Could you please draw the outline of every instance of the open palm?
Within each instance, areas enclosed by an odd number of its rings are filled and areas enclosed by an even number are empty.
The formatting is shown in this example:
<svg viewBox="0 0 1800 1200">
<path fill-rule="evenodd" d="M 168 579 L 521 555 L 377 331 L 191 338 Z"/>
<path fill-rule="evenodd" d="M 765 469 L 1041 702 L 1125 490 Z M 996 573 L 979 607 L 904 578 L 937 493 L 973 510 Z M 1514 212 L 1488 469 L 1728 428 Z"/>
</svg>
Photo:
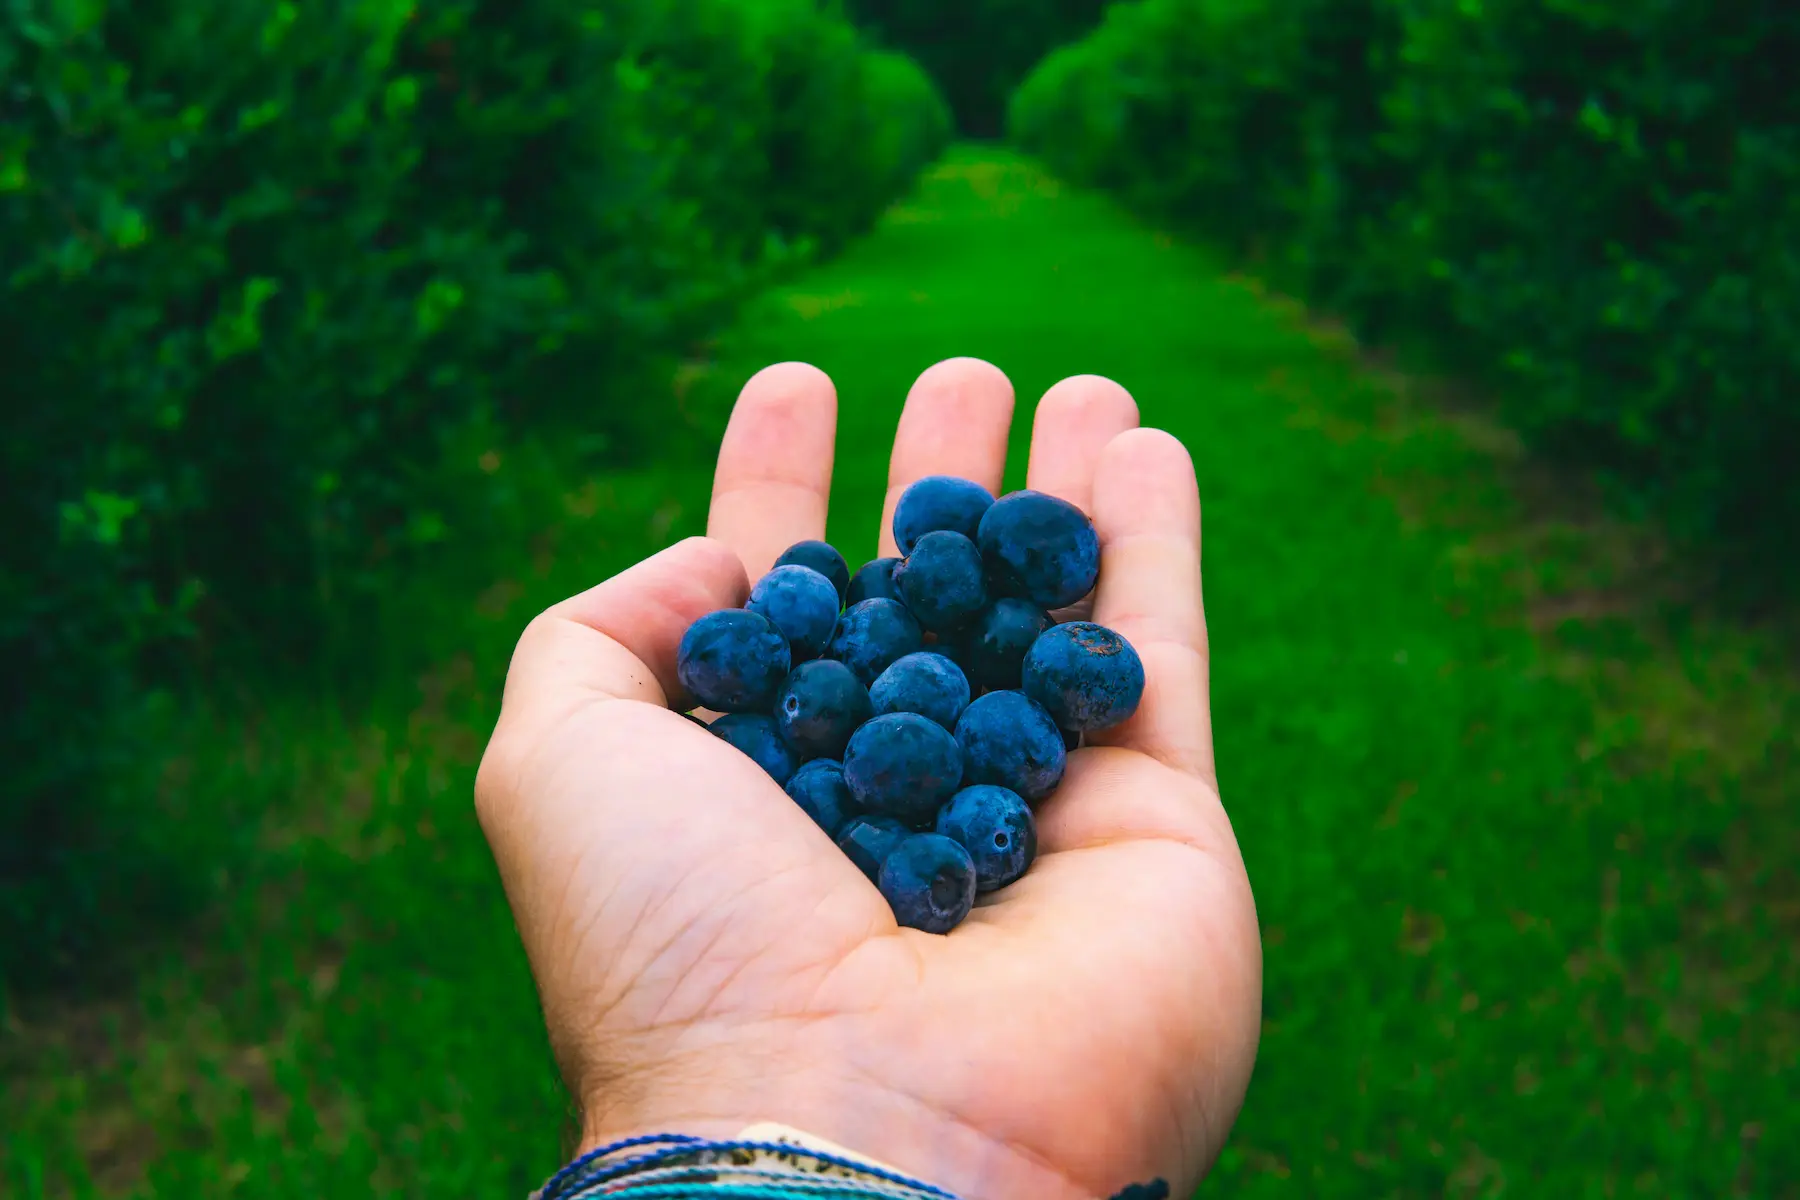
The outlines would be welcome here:
<svg viewBox="0 0 1800 1200">
<path fill-rule="evenodd" d="M 1094 517 L 1103 548 L 1092 618 L 1122 632 L 1143 656 L 1148 683 L 1137 715 L 1070 755 L 1063 783 L 1038 811 L 1039 857 L 1024 878 L 987 897 L 947 936 L 898 928 L 880 893 L 753 761 L 669 709 L 687 703 L 674 676 L 677 641 L 695 617 L 744 602 L 749 586 L 790 543 L 824 535 L 836 416 L 835 389 L 820 371 L 790 362 L 764 369 L 744 387 L 720 451 L 708 537 L 690 539 L 551 609 L 529 625 L 511 663 L 502 715 L 477 779 L 477 804 L 534 970 L 558 1062 L 583 1112 L 585 1147 L 651 1131 L 733 1136 L 752 1121 L 779 1120 L 978 1200 L 1088 1200 L 1153 1175 L 1190 1187 L 1213 1161 L 1241 1104 L 1256 1050 L 1261 981 L 1260 945 L 1249 883 L 1214 781 L 1199 565 L 1199 502 L 1190 458 L 1171 436 L 1137 428 L 1136 404 L 1115 383 L 1084 375 L 1051 388 L 1036 411 L 1027 486 L 1068 498 Z M 990 364 L 955 358 L 928 369 L 910 392 L 893 449 L 881 553 L 895 553 L 888 520 L 901 489 L 924 474 L 963 475 L 999 492 L 1013 405 L 1011 384 Z"/>
</svg>

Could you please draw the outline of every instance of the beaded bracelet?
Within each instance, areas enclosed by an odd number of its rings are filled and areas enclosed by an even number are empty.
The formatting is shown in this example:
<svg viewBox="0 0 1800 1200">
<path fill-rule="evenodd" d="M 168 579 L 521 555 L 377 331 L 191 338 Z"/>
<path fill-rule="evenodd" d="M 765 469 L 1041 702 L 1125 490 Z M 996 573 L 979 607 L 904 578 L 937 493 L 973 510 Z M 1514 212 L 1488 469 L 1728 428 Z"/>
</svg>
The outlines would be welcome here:
<svg viewBox="0 0 1800 1200">
<path fill-rule="evenodd" d="M 704 1196 L 706 1200 L 960 1200 L 950 1192 L 886 1168 L 788 1138 L 748 1137 L 720 1142 L 676 1133 L 629 1138 L 580 1156 L 553 1175 L 529 1200 L 585 1200 L 600 1196 L 620 1196 L 635 1200 Z M 1168 1185 L 1159 1179 L 1150 1183 L 1130 1185 L 1111 1200 L 1168 1200 Z M 745 1133 L 758 1133 L 764 1127 L 753 1127 Z"/>
</svg>

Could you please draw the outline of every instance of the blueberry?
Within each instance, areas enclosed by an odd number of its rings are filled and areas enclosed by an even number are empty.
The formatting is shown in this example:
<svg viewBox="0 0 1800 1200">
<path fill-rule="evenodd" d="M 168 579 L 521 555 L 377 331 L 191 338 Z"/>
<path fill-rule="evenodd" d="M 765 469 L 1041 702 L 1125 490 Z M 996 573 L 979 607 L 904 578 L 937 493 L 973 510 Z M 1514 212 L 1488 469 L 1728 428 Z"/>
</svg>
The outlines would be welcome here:
<svg viewBox="0 0 1800 1200">
<path fill-rule="evenodd" d="M 801 766 L 788 781 L 785 788 L 788 795 L 830 836 L 835 840 L 849 820 L 861 813 L 844 779 L 841 763 L 828 759 L 816 759 Z"/>
<path fill-rule="evenodd" d="M 1145 671 L 1136 650 L 1117 632 L 1091 622 L 1070 622 L 1052 627 L 1037 639 L 1026 656 L 1023 667 L 1023 691 L 1048 711 L 1057 724 L 1069 730 L 1091 731 L 1109 728 L 1129 718 L 1139 705 L 1145 685 Z"/>
<path fill-rule="evenodd" d="M 951 731 L 970 698 L 970 687 L 961 669 L 942 653 L 920 651 L 902 657 L 889 666 L 876 680 L 869 692 L 875 714 L 910 712 L 925 716 Z"/>
<path fill-rule="evenodd" d="M 1081 734 L 1079 730 L 1061 729 L 1066 750 L 1071 752 L 1079 748 L 1081 743 Z"/>
<path fill-rule="evenodd" d="M 842 602 L 849 583 L 849 571 L 843 556 L 827 542 L 816 540 L 806 540 L 791 546 L 778 557 L 774 566 L 797 565 L 809 567 L 825 576 L 832 584 Z"/>
<path fill-rule="evenodd" d="M 893 713 L 875 717 L 852 734 L 843 760 L 845 777 L 855 798 L 864 809 L 899 819 L 914 827 L 928 826 L 940 805 L 956 791 L 963 774 L 962 754 L 953 735 L 932 720 L 914 713 Z"/>
<path fill-rule="evenodd" d="M 963 786 L 987 783 L 1009 788 L 1033 804 L 1047 797 L 1061 780 L 1066 762 L 1065 738 L 1048 713 L 1020 691 L 994 691 L 972 701 L 959 720 L 955 734 L 964 756 Z"/>
<path fill-rule="evenodd" d="M 966 626 L 987 603 L 987 592 L 982 552 L 963 534 L 950 531 L 934 531 L 921 536 L 910 554 L 894 569 L 893 582 L 907 608 L 915 615 L 923 628 L 936 632 L 954 631 Z"/>
<path fill-rule="evenodd" d="M 906 826 L 895 818 L 873 814 L 868 814 L 847 820 L 836 839 L 837 845 L 872 882 L 878 882 L 881 864 L 888 853 L 911 833 Z"/>
<path fill-rule="evenodd" d="M 828 658 L 803 662 L 789 675 L 776 698 L 774 715 L 779 731 L 801 761 L 840 757 L 852 733 L 874 715 L 868 690 L 845 664 Z"/>
<path fill-rule="evenodd" d="M 840 616 L 827 649 L 827 656 L 844 662 L 865 685 L 872 684 L 877 676 L 897 659 L 922 647 L 922 631 L 917 621 L 900 601 L 873 597 L 853 605 Z"/>
<path fill-rule="evenodd" d="M 706 707 L 722 712 L 767 711 L 791 666 L 790 648 L 779 630 L 764 615 L 740 608 L 713 612 L 696 620 L 684 634 L 678 646 L 677 673 L 680 683 Z"/>
<path fill-rule="evenodd" d="M 876 597 L 901 600 L 893 583 L 893 570 L 900 560 L 892 556 L 875 559 L 861 567 L 850 580 L 845 598 L 846 607 L 864 600 Z"/>
<path fill-rule="evenodd" d="M 812 568 L 791 564 L 774 568 L 755 584 L 745 607 L 766 617 L 786 637 L 794 662 L 818 658 L 827 645 L 839 614 L 839 597 L 830 580 Z"/>
<path fill-rule="evenodd" d="M 797 764 L 795 756 L 780 736 L 773 717 L 755 713 L 728 713 L 715 720 L 710 727 L 715 734 L 748 755 L 780 785 L 785 785 L 794 774 Z"/>
<path fill-rule="evenodd" d="M 976 870 L 978 892 L 985 893 L 1007 885 L 1022 876 L 1035 858 L 1037 847 L 1035 819 L 1028 805 L 1016 792 L 994 785 L 975 785 L 958 791 L 939 812 L 934 828 L 936 832 L 954 839 L 969 852 Z"/>
<path fill-rule="evenodd" d="M 956 532 L 974 541 L 981 517 L 995 501 L 993 494 L 979 484 L 957 477 L 938 475 L 918 479 L 905 490 L 897 503 L 892 525 L 896 543 L 902 555 L 910 554 L 917 540 L 927 533 L 946 530 Z"/>
<path fill-rule="evenodd" d="M 1028 489 L 1003 496 L 983 514 L 976 539 L 987 567 L 989 583 L 995 594 L 1025 598 L 1050 611 L 1072 604 L 1091 591 L 1099 572 L 1099 545 L 1096 531 L 1083 511 L 1066 500 Z"/>
<path fill-rule="evenodd" d="M 940 637 L 936 635 L 927 635 L 923 642 L 925 651 L 943 656 L 956 665 L 963 673 L 965 681 L 969 681 L 967 669 L 964 667 L 965 647 L 961 639 L 954 637 Z M 974 693 L 974 684 L 970 681 L 971 697 Z"/>
<path fill-rule="evenodd" d="M 1021 684 L 1021 666 L 1026 653 L 1041 633 L 1053 624 L 1046 611 L 1029 601 L 1011 597 L 1001 597 L 983 609 L 960 643 L 958 659 L 973 687 L 985 690 L 1017 690 Z"/>
<path fill-rule="evenodd" d="M 976 869 L 968 851 L 952 839 L 936 833 L 919 833 L 906 837 L 884 857 L 877 883 L 900 925 L 934 933 L 946 933 L 962 921 L 972 908 L 976 894 Z"/>
</svg>

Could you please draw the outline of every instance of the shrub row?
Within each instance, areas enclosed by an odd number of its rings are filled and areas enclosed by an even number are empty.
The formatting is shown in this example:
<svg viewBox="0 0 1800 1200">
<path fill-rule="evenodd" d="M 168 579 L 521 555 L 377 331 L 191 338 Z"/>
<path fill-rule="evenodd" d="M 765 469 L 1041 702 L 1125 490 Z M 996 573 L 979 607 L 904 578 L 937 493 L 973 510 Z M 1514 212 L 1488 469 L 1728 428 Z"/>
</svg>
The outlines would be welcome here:
<svg viewBox="0 0 1800 1200">
<path fill-rule="evenodd" d="M 1112 0 L 846 0 L 853 20 L 877 39 L 912 56 L 932 75 L 944 92 L 961 131 L 973 137 L 998 138 L 1003 131 L 1007 99 L 1033 66 L 1052 48 L 1073 41 L 1093 29 Z"/>
<path fill-rule="evenodd" d="M 96 816 L 144 808 L 102 802 L 113 767 L 132 760 L 133 706 L 151 688 L 182 676 L 193 649 L 302 658 L 315 651 L 324 620 L 376 586 L 400 553 L 441 539 L 442 526 L 410 502 L 420 474 L 469 422 L 514 426 L 567 415 L 623 453 L 646 451 L 666 416 L 633 385 L 720 321 L 738 298 L 785 264 L 833 249 L 865 229 L 947 142 L 949 110 L 911 61 L 871 49 L 833 6 L 812 0 L 317 0 L 252 6 L 225 0 L 2 0 L 0 33 L 0 332 L 7 346 L 0 438 L 7 534 L 0 542 L 0 741 L 0 970 L 73 952 L 75 931 L 140 869 L 128 832 Z"/>
<path fill-rule="evenodd" d="M 1793 532 L 1800 523 L 1800 241 L 1800 94 L 1786 74 L 1800 57 L 1800 9 L 1748 3 L 1644 3 L 1625 0 L 1293 0 L 1149 0 L 1116 7 L 1091 38 L 1049 56 L 1012 99 L 1011 135 L 1065 177 L 1115 190 L 1138 207 L 1189 221 L 1239 251 L 1263 254 L 1283 283 L 1345 316 L 1362 337 L 1428 344 L 1450 364 L 1494 383 L 1508 418 L 1539 447 L 1593 469 L 1634 507 L 1659 513 L 1677 533 L 1731 552 L 1743 583 L 1796 578 Z"/>
</svg>

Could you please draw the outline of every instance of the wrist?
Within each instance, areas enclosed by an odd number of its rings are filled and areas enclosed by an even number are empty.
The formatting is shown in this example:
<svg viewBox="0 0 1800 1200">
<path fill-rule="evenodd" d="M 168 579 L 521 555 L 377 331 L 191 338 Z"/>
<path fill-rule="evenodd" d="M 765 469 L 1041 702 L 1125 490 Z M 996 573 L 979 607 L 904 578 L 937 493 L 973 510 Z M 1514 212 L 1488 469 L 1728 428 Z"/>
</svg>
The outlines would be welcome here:
<svg viewBox="0 0 1800 1200">
<path fill-rule="evenodd" d="M 949 1120 L 924 1121 L 902 1115 L 906 1106 L 869 1100 L 796 1102 L 784 1103 L 772 1095 L 765 1102 L 722 1109 L 691 1105 L 687 1112 L 655 1120 L 643 1115 L 601 1120 L 591 1109 L 585 1116 L 577 1158 L 628 1139 L 673 1134 L 718 1141 L 791 1141 L 935 1187 L 961 1200 L 1091 1200 L 1109 1194 L 1078 1186 L 1039 1159 L 1003 1145 Z"/>
<path fill-rule="evenodd" d="M 651 1046 L 611 1045 L 612 1055 L 573 1055 L 581 1067 L 566 1073 L 581 1110 L 580 1156 L 635 1136 L 682 1135 L 716 1141 L 738 1140 L 746 1128 L 769 1121 L 788 1127 L 966 1200 L 1104 1200 L 1136 1176 L 1153 1175 L 1137 1148 L 1126 1149 L 1157 1098 L 1147 1095 L 1120 1096 L 1053 1131 L 1034 1126 L 1031 1104 L 986 1104 L 986 1111 L 964 1111 L 965 1092 L 948 1086 L 922 1092 L 885 1082 L 902 1073 L 933 1080 L 884 1048 L 895 1040 L 863 1025 L 825 1019 L 806 1023 L 807 1045 L 799 1048 L 784 1021 L 720 1029 L 693 1024 Z M 984 1086 L 974 1101 L 995 1091 Z"/>
<path fill-rule="evenodd" d="M 578 1093 L 582 1132 L 577 1154 L 585 1154 L 629 1138 L 671 1133 L 720 1141 L 743 1139 L 745 1129 L 773 1123 L 843 1152 L 956 1193 L 971 1181 L 970 1152 L 958 1152 L 957 1142 L 970 1139 L 967 1129 L 946 1135 L 924 1107 L 912 1101 L 910 1113 L 901 1099 L 859 1077 L 852 1062 L 839 1057 L 837 1067 L 821 1067 L 816 1056 L 799 1054 L 784 1040 L 778 1024 L 755 1029 L 734 1028 L 716 1033 L 703 1026 L 685 1029 L 679 1052 L 668 1041 L 657 1047 L 655 1068 L 613 1069 L 595 1073 Z M 857 1042 L 861 1034 L 844 1031 L 836 1041 Z"/>
<path fill-rule="evenodd" d="M 649 1196 L 654 1189 L 701 1184 L 706 1195 L 738 1195 L 737 1188 L 754 1187 L 756 1196 L 788 1195 L 786 1188 L 797 1188 L 812 1196 L 821 1184 L 837 1185 L 832 1195 L 884 1196 L 894 1200 L 962 1200 L 945 1189 L 813 1135 L 776 1123 L 762 1121 L 722 1137 L 664 1133 L 621 1138 L 579 1155 L 547 1182 L 531 1200 L 569 1200 L 617 1190 Z"/>
<path fill-rule="evenodd" d="M 662 1133 L 612 1139 L 582 1152 L 531 1196 L 531 1200 L 573 1200 L 605 1193 L 690 1196 L 697 1185 L 708 1195 L 774 1197 L 827 1194 L 888 1197 L 892 1200 L 974 1200 L 974 1193 L 956 1193 L 813 1135 L 776 1123 L 759 1121 L 728 1136 Z M 1111 1200 L 1169 1200 L 1172 1192 L 1164 1179 L 1131 1183 L 1111 1195 Z"/>
</svg>

